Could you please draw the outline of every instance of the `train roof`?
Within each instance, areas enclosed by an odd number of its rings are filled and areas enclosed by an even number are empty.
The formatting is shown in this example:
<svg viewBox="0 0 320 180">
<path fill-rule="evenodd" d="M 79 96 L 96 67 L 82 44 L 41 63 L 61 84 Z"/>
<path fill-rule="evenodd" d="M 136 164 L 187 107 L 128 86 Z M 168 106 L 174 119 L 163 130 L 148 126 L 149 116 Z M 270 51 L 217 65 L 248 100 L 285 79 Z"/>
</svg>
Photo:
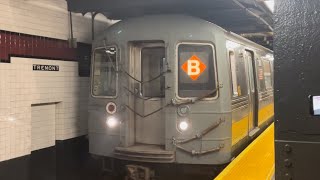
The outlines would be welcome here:
<svg viewBox="0 0 320 180">
<path fill-rule="evenodd" d="M 149 15 L 127 19 L 114 24 L 108 30 L 122 29 L 123 30 L 127 28 L 129 29 L 136 30 L 140 27 L 148 27 L 153 28 L 158 25 L 161 25 L 162 29 L 171 29 L 177 32 L 181 31 L 186 28 L 194 28 L 194 26 L 198 26 L 198 28 L 202 30 L 209 29 L 215 31 L 219 31 L 225 34 L 228 39 L 232 39 L 242 44 L 245 44 L 250 46 L 253 48 L 268 51 L 269 53 L 273 53 L 273 51 L 269 49 L 251 41 L 239 35 L 232 32 L 228 31 L 217 25 L 213 23 L 200 18 L 187 15 L 173 14 L 167 14 L 165 15 Z M 131 29 L 135 27 L 137 29 Z"/>
</svg>

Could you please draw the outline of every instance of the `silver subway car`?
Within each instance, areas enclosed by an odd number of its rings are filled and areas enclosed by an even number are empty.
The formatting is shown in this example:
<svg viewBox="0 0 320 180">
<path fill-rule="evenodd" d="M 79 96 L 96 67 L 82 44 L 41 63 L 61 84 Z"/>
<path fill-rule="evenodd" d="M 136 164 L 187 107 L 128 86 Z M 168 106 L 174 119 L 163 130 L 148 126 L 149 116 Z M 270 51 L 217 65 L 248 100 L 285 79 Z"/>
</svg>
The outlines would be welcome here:
<svg viewBox="0 0 320 180">
<path fill-rule="evenodd" d="M 156 15 L 129 19 L 117 23 L 110 27 L 94 42 L 92 63 L 91 96 L 89 104 L 89 131 L 90 153 L 115 160 L 124 161 L 132 165 L 144 163 L 144 167 L 163 164 L 196 165 L 210 165 L 210 167 L 227 164 L 238 153 L 273 120 L 273 52 L 246 39 L 225 30 L 209 22 L 197 18 L 180 15 Z"/>
</svg>

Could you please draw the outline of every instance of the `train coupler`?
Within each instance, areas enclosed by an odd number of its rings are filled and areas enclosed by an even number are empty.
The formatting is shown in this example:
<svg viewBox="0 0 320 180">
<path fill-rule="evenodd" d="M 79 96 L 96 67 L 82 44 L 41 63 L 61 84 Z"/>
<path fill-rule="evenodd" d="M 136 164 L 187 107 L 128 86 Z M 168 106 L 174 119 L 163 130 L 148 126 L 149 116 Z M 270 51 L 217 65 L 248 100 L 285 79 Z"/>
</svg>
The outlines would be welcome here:
<svg viewBox="0 0 320 180">
<path fill-rule="evenodd" d="M 150 168 L 136 165 L 126 165 L 126 176 L 125 180 L 150 180 L 154 179 L 155 174 L 153 169 L 152 171 Z"/>
</svg>

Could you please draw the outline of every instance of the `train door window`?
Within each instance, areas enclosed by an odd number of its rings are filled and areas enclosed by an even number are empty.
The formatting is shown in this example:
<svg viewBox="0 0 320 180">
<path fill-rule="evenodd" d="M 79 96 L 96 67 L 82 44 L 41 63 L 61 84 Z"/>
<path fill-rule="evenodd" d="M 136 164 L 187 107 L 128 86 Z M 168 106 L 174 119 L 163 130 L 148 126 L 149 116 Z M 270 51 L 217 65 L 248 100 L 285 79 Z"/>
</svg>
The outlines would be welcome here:
<svg viewBox="0 0 320 180">
<path fill-rule="evenodd" d="M 146 97 L 164 97 L 165 93 L 165 77 L 160 75 L 164 72 L 163 67 L 165 59 L 165 48 L 163 47 L 146 47 L 141 50 L 141 54 L 142 80 L 144 82 L 149 82 L 147 83 L 143 83 L 142 86 L 142 94 Z"/>
<path fill-rule="evenodd" d="M 245 58 L 247 58 L 248 68 L 249 77 L 250 83 L 250 88 L 251 92 L 254 92 L 255 91 L 254 80 L 255 82 L 253 74 L 254 71 L 252 66 L 253 64 L 253 58 L 254 56 L 252 51 L 246 50 L 245 53 Z"/>
<path fill-rule="evenodd" d="M 273 88 L 274 82 L 274 78 L 273 65 L 273 61 L 270 61 L 271 69 L 271 74 L 272 86 Z"/>
<path fill-rule="evenodd" d="M 178 96 L 182 98 L 195 97 L 207 96 L 208 97 L 216 97 L 217 95 L 216 86 L 217 88 L 216 69 L 214 59 L 214 47 L 210 44 L 198 44 L 180 44 L 178 47 Z"/>
<path fill-rule="evenodd" d="M 230 51 L 229 54 L 230 68 L 232 77 L 232 87 L 233 95 L 234 97 L 247 95 L 248 93 L 248 88 L 246 80 L 246 77 L 245 62 L 243 57 L 239 57 L 241 56 L 233 51 Z"/>
<path fill-rule="evenodd" d="M 259 87 L 259 91 L 262 92 L 266 90 L 266 87 L 264 77 L 264 71 L 263 64 L 261 59 L 258 59 L 257 62 L 256 67 L 257 65 L 257 74 Z"/>
<path fill-rule="evenodd" d="M 267 90 L 270 89 L 272 89 L 272 77 L 271 68 L 270 61 L 264 60 L 262 60 L 263 66 L 264 78 L 265 82 L 265 86 Z"/>
<path fill-rule="evenodd" d="M 92 95 L 98 97 L 114 97 L 118 94 L 116 94 L 117 82 L 117 75 L 116 71 L 117 65 L 117 51 L 115 47 L 108 47 L 106 48 L 99 48 L 95 49 L 93 57 L 93 61 L 92 90 Z"/>
<path fill-rule="evenodd" d="M 238 88 L 237 82 L 236 67 L 236 62 L 235 53 L 232 51 L 230 51 L 229 54 L 230 66 L 231 72 L 232 88 L 233 96 L 238 96 L 238 91 L 237 88 L 238 90 L 237 86 Z"/>
</svg>

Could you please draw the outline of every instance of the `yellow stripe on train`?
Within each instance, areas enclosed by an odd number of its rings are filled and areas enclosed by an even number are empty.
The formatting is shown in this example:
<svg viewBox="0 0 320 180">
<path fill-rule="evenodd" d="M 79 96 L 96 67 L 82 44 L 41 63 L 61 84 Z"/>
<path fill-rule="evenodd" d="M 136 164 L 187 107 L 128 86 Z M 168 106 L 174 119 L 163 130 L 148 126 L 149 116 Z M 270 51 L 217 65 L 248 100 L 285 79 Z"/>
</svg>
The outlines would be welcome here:
<svg viewBox="0 0 320 180">
<path fill-rule="evenodd" d="M 265 107 L 259 111 L 258 125 L 261 125 L 262 124 L 269 119 L 274 115 L 274 104 L 272 104 L 274 103 L 270 104 Z"/>
<path fill-rule="evenodd" d="M 232 145 L 236 144 L 238 142 L 247 136 L 248 136 L 248 116 L 245 117 L 238 121 L 232 121 Z M 258 124 L 259 126 L 269 119 L 274 115 L 274 105 L 273 103 L 271 104 L 266 106 L 260 110 L 259 109 L 258 116 Z"/>
</svg>

